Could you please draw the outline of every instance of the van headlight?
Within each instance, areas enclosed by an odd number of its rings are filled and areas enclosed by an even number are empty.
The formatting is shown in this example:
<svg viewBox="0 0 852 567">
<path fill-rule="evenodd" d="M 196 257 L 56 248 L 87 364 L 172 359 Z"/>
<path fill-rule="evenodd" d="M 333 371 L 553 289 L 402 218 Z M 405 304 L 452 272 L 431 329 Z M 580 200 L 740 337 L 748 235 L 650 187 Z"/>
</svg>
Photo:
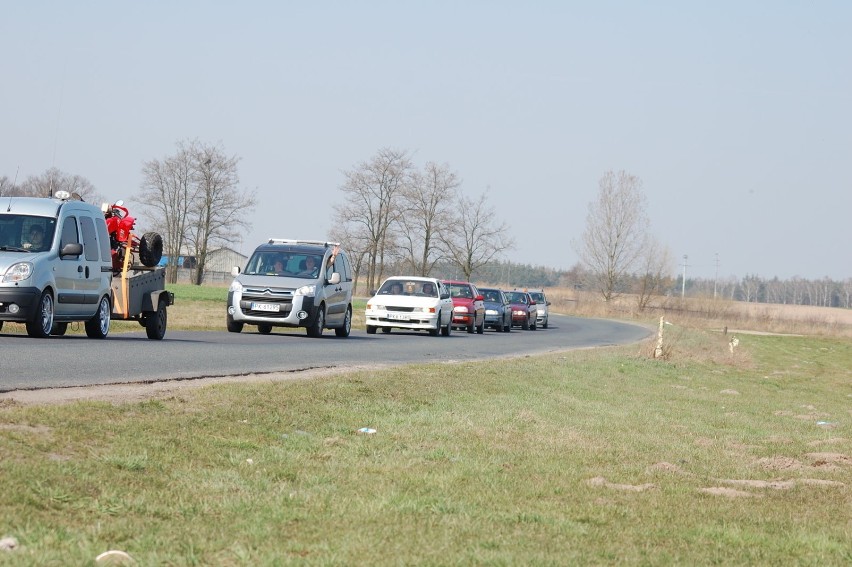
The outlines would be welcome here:
<svg viewBox="0 0 852 567">
<path fill-rule="evenodd" d="M 230 285 L 228 289 L 229 292 L 241 292 L 243 288 L 243 287 L 239 281 L 235 279 Z"/>
<path fill-rule="evenodd" d="M 10 266 L 6 271 L 1 280 L 4 283 L 20 282 L 29 278 L 33 272 L 33 265 L 28 262 L 20 262 Z"/>
<path fill-rule="evenodd" d="M 316 285 L 307 285 L 296 289 L 294 295 L 297 296 L 314 297 L 316 292 Z"/>
</svg>

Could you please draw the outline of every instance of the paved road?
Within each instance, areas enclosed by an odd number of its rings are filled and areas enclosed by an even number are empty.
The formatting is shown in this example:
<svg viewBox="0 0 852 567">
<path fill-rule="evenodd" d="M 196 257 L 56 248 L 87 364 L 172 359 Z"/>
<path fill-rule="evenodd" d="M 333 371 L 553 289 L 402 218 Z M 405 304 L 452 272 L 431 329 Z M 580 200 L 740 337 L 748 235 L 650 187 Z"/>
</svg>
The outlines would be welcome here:
<svg viewBox="0 0 852 567">
<path fill-rule="evenodd" d="M 308 339 L 303 330 L 260 335 L 249 325 L 243 333 L 168 331 L 164 341 L 147 340 L 143 331 L 111 334 L 104 340 L 93 340 L 80 335 L 37 339 L 0 332 L 0 393 L 16 390 L 183 379 L 362 365 L 442 361 L 549 352 L 578 348 L 631 343 L 647 337 L 651 331 L 643 327 L 619 322 L 552 315 L 549 328 L 530 331 L 514 329 L 509 334 L 486 330 L 484 335 L 455 331 L 448 337 L 430 337 L 424 332 L 404 332 L 394 329 L 392 333 L 369 335 L 362 329 L 354 329 L 348 338 L 340 339 L 327 330 L 321 339 Z"/>
</svg>

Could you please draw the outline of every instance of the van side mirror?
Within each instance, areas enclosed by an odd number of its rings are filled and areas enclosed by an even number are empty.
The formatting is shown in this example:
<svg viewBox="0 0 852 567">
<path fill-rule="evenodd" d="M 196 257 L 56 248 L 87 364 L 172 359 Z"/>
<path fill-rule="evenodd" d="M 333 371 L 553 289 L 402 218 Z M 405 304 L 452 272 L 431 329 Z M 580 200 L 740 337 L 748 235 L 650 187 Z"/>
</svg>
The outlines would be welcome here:
<svg viewBox="0 0 852 567">
<path fill-rule="evenodd" d="M 78 243 L 68 243 L 61 249 L 60 253 L 60 257 L 73 256 L 77 256 L 81 255 L 83 251 L 82 244 Z"/>
<path fill-rule="evenodd" d="M 339 272 L 334 272 L 332 275 L 328 280 L 330 284 L 335 285 L 339 284 L 341 280 Z"/>
<path fill-rule="evenodd" d="M 232 276 L 236 276 L 240 274 L 240 267 L 238 266 L 233 266 L 231 270 L 231 274 Z"/>
</svg>

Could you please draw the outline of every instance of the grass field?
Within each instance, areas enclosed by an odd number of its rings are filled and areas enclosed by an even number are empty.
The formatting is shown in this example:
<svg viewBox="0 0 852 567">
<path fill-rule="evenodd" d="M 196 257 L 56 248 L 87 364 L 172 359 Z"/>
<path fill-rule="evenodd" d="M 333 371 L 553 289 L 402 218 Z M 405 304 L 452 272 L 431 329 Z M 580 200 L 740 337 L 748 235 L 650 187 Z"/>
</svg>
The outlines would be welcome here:
<svg viewBox="0 0 852 567">
<path fill-rule="evenodd" d="M 138 565 L 544 565 L 595 564 L 677 565 L 716 564 L 783 565 L 849 565 L 852 561 L 852 345 L 849 337 L 740 334 L 737 348 L 713 324 L 683 325 L 665 326 L 666 359 L 651 359 L 652 343 L 471 364 L 417 365 L 310 379 L 214 385 L 126 403 L 84 402 L 40 406 L 0 401 L 0 565 L 86 565 L 109 549 L 125 550 Z M 224 328 L 224 288 L 205 289 L 176 287 L 177 303 L 170 311 L 170 328 Z"/>
</svg>

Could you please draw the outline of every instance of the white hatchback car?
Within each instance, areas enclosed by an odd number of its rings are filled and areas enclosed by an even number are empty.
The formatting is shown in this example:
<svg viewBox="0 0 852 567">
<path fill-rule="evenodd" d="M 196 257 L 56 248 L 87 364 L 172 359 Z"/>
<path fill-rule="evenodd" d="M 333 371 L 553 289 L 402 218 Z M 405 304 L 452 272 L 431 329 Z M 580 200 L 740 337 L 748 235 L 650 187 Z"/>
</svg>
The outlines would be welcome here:
<svg viewBox="0 0 852 567">
<path fill-rule="evenodd" d="M 449 336 L 451 332 L 453 304 L 449 291 L 440 280 L 434 278 L 411 276 L 395 276 L 385 280 L 379 289 L 368 302 L 366 308 L 366 332 L 374 335 L 379 327 L 386 334 L 393 328 L 416 330 L 427 330 L 431 336 L 436 336 L 440 333 L 444 336 Z"/>
</svg>

